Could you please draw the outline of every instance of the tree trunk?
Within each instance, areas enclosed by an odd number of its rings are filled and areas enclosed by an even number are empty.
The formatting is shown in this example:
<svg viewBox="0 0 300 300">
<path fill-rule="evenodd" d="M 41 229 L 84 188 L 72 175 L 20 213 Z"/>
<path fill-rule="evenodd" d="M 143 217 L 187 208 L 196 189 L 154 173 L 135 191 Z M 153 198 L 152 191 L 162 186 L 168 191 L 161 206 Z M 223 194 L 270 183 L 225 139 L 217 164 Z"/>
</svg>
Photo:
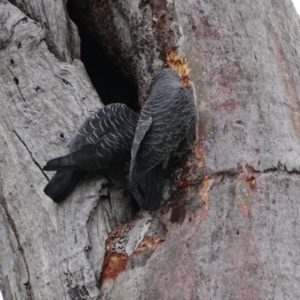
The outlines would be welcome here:
<svg viewBox="0 0 300 300">
<path fill-rule="evenodd" d="M 190 61 L 190 75 L 198 108 L 197 141 L 195 149 L 171 174 L 165 189 L 165 203 L 158 211 L 133 213 L 131 199 L 123 197 L 123 183 L 97 174 L 91 174 L 81 181 L 74 192 L 63 202 L 57 205 L 42 192 L 50 176 L 41 169 L 47 160 L 65 153 L 68 141 L 91 111 L 102 105 L 79 58 L 79 37 L 76 27 L 69 18 L 63 1 L 0 0 L 0 136 L 0 287 L 5 299 L 273 299 L 300 299 L 299 276 L 300 254 L 299 190 L 300 182 L 300 86 L 300 32 L 299 19 L 290 0 L 255 1 L 181 0 L 175 1 L 75 0 L 68 4 L 80 23 L 101 45 L 119 67 L 138 87 L 140 104 L 146 99 L 153 74 L 164 66 L 164 58 L 168 51 L 175 48 Z"/>
</svg>

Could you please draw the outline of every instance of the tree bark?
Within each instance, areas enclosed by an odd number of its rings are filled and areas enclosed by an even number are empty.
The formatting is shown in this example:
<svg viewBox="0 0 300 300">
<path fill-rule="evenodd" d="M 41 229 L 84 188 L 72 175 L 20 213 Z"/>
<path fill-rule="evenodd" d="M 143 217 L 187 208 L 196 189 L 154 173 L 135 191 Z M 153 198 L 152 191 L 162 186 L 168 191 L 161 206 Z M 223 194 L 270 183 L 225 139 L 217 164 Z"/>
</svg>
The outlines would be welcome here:
<svg viewBox="0 0 300 300">
<path fill-rule="evenodd" d="M 299 213 L 300 153 L 300 62 L 299 54 L 300 34 L 299 18 L 290 0 L 254 1 L 182 0 L 170 1 L 78 0 L 72 3 L 81 14 L 81 21 L 112 57 L 122 70 L 137 83 L 141 104 L 146 98 L 153 74 L 164 66 L 165 53 L 175 48 L 190 61 L 190 76 L 198 108 L 197 141 L 194 151 L 172 173 L 165 188 L 165 203 L 159 211 L 132 213 L 131 199 L 123 197 L 122 188 L 124 183 L 95 174 L 89 175 L 63 203 L 57 205 L 44 195 L 43 189 L 50 176 L 41 169 L 47 160 L 64 153 L 68 141 L 91 111 L 102 105 L 79 59 L 79 39 L 76 28 L 68 16 L 62 0 L 38 2 L 31 0 L 0 1 L 0 93 L 1 109 L 0 132 L 0 287 L 5 299 L 257 299 L 299 299 L 300 231 Z"/>
</svg>

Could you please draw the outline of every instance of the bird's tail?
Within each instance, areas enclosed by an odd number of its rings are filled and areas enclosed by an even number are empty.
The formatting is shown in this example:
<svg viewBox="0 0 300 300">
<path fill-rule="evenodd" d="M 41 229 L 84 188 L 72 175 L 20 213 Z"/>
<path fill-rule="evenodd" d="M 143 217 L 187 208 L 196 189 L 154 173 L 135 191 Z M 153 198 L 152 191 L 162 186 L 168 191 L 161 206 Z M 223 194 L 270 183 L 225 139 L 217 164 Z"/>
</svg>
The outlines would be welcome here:
<svg viewBox="0 0 300 300">
<path fill-rule="evenodd" d="M 158 209 L 160 205 L 162 197 L 162 193 L 164 184 L 164 179 L 163 162 L 149 171 L 144 178 L 144 176 L 140 176 L 137 180 L 128 183 L 126 187 L 124 192 L 125 196 L 131 194 L 142 182 L 142 189 L 144 188 L 143 197 L 140 197 L 136 200 L 141 208 L 147 210 L 152 211 Z"/>
<path fill-rule="evenodd" d="M 129 179 L 124 189 L 124 196 L 126 197 L 130 195 L 141 183 L 143 180 L 146 173 L 146 171 L 145 170 L 141 170 L 133 169 L 135 170 L 130 170 L 129 177 Z"/>
<path fill-rule="evenodd" d="M 48 171 L 65 170 L 69 169 L 68 170 L 74 169 L 74 168 L 71 163 L 69 154 L 65 156 L 59 157 L 51 160 L 47 162 L 46 166 L 43 167 L 43 170 Z"/>
<path fill-rule="evenodd" d="M 78 170 L 74 171 L 70 170 L 61 170 L 56 172 L 44 189 L 44 193 L 49 197 L 55 202 L 58 203 L 65 199 L 74 189 L 76 185 L 79 181 L 86 173 L 86 171 Z"/>
</svg>

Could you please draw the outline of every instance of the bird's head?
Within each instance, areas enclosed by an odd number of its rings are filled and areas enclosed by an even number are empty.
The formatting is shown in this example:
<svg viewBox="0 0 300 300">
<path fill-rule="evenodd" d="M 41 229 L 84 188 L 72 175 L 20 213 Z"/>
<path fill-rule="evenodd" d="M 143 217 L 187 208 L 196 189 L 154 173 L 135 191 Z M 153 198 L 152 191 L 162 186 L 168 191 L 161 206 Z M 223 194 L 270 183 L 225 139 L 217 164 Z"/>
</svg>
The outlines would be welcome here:
<svg viewBox="0 0 300 300">
<path fill-rule="evenodd" d="M 182 84 L 186 89 L 189 85 L 189 74 L 190 70 L 188 67 L 188 62 L 187 58 L 183 57 L 180 57 L 177 51 L 178 50 L 169 50 L 166 56 L 166 63 L 168 67 L 172 69 L 179 74 Z"/>
</svg>

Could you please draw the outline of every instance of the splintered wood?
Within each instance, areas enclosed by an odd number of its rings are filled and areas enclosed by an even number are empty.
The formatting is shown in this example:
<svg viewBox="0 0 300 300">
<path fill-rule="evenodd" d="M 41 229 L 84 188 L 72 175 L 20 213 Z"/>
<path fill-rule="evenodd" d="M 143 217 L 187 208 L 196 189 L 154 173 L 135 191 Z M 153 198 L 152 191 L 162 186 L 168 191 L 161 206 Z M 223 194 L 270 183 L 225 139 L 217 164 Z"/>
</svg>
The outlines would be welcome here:
<svg viewBox="0 0 300 300">
<path fill-rule="evenodd" d="M 175 50 L 170 50 L 167 54 L 166 58 L 166 62 L 167 66 L 174 70 L 174 71 L 178 73 L 181 79 L 183 85 L 186 89 L 189 85 L 189 75 L 190 70 L 188 67 L 188 62 L 187 58 L 181 57 L 179 55 L 177 51 Z"/>
</svg>

